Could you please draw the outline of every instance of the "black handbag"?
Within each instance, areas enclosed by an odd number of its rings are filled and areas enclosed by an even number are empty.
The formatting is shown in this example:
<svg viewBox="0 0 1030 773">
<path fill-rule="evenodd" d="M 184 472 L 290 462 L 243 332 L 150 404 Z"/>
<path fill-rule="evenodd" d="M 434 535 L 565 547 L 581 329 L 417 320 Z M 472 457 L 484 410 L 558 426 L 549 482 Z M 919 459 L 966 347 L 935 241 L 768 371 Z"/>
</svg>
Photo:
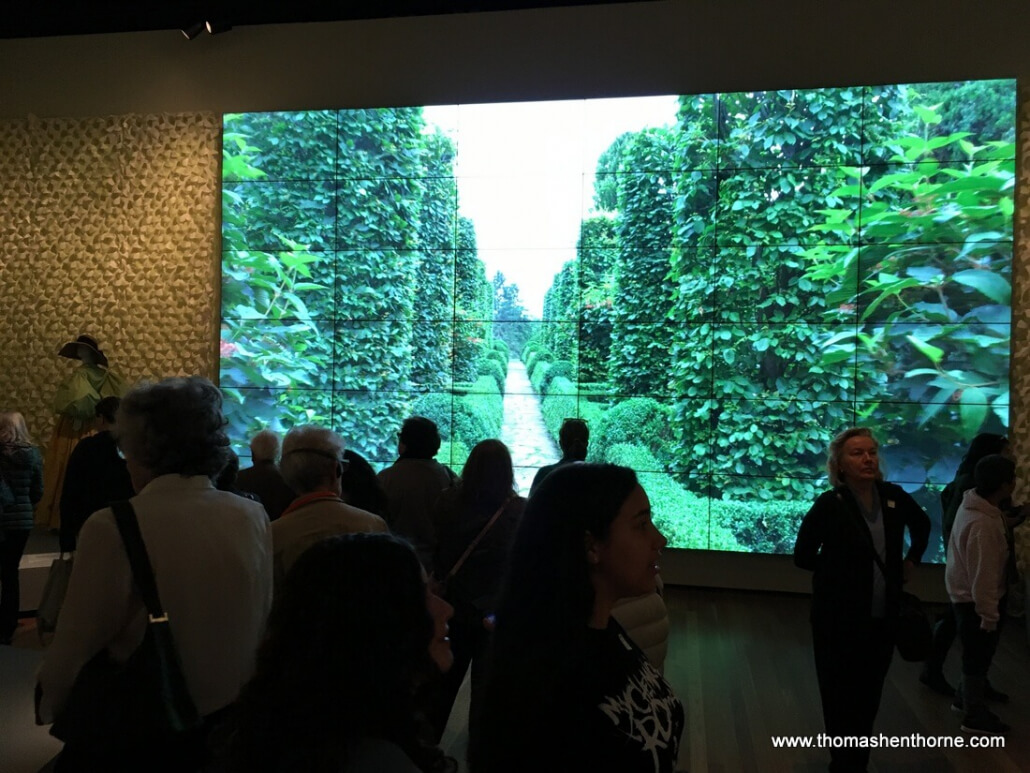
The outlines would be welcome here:
<svg viewBox="0 0 1030 773">
<path fill-rule="evenodd" d="M 929 656 L 932 644 L 932 628 L 923 608 L 921 600 L 913 594 L 903 591 L 900 595 L 900 603 L 898 615 L 893 621 L 893 638 L 895 646 L 902 659 L 911 662 L 924 661 Z M 856 522 L 855 527 L 885 579 L 888 575 L 885 563 L 876 550 L 868 530 L 862 527 Z"/>
<path fill-rule="evenodd" d="M 932 630 L 930 622 L 925 613 L 920 599 L 912 593 L 901 591 L 898 615 L 893 622 L 894 645 L 902 659 L 911 662 L 925 661 L 930 653 L 932 642 Z M 870 542 L 873 558 L 886 579 L 887 574 L 885 564 Z"/>
<path fill-rule="evenodd" d="M 56 717 L 50 732 L 70 747 L 98 754 L 114 754 L 147 748 L 160 757 L 163 743 L 171 742 L 200 727 L 201 720 L 187 686 L 170 627 L 159 598 L 152 568 L 132 505 L 126 501 L 112 503 L 115 519 L 125 547 L 135 584 L 146 606 L 149 618 L 143 641 L 126 662 L 115 662 L 104 649 L 87 663 L 78 674 L 63 708 Z"/>
<path fill-rule="evenodd" d="M 932 645 L 932 631 L 930 623 L 924 611 L 921 600 L 913 594 L 902 591 L 900 599 L 900 610 L 896 620 L 895 643 L 898 652 L 902 659 L 910 662 L 923 661 L 929 656 Z"/>
</svg>

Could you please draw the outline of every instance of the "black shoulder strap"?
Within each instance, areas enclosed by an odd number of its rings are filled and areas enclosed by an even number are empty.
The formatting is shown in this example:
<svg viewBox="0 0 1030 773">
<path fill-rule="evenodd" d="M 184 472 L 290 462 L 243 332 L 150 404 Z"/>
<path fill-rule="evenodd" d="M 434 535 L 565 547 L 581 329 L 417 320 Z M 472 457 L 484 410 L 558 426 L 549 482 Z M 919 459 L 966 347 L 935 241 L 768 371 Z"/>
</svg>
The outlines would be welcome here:
<svg viewBox="0 0 1030 773">
<path fill-rule="evenodd" d="M 888 573 L 884 562 L 877 551 L 868 528 L 863 524 L 854 518 L 851 518 L 852 525 L 863 543 L 868 549 L 873 559 L 878 566 L 885 579 Z M 854 497 L 849 492 L 845 495 L 846 486 L 842 486 L 838 492 L 838 496 L 847 503 L 850 496 L 853 501 Z M 880 491 L 878 486 L 877 491 L 877 496 L 880 500 L 881 514 L 881 518 L 883 518 L 883 505 L 880 496 Z M 854 503 L 854 508 L 857 512 L 858 507 L 857 503 Z M 857 513 L 851 513 L 849 516 Z"/>
<path fill-rule="evenodd" d="M 151 563 L 142 537 L 137 518 L 132 505 L 128 500 L 112 502 L 111 507 L 124 544 L 135 583 L 147 608 L 152 623 L 165 617 L 158 593 Z"/>
</svg>

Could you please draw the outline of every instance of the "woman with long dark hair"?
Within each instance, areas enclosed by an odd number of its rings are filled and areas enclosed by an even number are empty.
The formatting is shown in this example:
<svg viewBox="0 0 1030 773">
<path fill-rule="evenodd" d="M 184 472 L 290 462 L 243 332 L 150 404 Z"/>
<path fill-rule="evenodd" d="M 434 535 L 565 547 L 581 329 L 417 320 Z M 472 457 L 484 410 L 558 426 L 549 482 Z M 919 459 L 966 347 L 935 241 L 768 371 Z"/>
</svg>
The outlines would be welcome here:
<svg viewBox="0 0 1030 773">
<path fill-rule="evenodd" d="M 436 734 L 441 736 L 467 667 L 472 664 L 469 723 L 475 725 L 484 677 L 483 660 L 489 637 L 487 618 L 493 611 L 514 535 L 526 501 L 516 493 L 511 453 L 503 442 L 489 438 L 474 446 L 455 485 L 443 493 L 435 511 L 434 520 L 438 543 L 434 561 L 437 579 L 446 583 L 448 600 L 455 606 L 455 615 L 451 625 L 451 641 L 455 656 L 455 668 L 436 684 L 428 685 L 424 693 L 426 714 Z"/>
<path fill-rule="evenodd" d="M 19 566 L 33 524 L 34 507 L 43 495 L 42 460 L 39 450 L 32 442 L 23 415 L 17 412 L 0 413 L 0 486 L 7 501 L 0 501 L 0 621 L 0 644 L 10 644 L 17 626 L 20 601 Z"/>
<path fill-rule="evenodd" d="M 470 729 L 469 764 L 474 773 L 512 773 L 531 770 L 572 772 L 608 770 L 624 773 L 670 773 L 675 770 L 684 718 L 682 705 L 656 669 L 610 614 L 616 600 L 655 591 L 660 552 L 667 542 L 652 521 L 649 499 L 631 469 L 613 465 L 575 464 L 552 471 L 529 500 L 513 545 L 496 615 L 496 626 L 488 657 L 487 680 L 480 723 Z"/>
<path fill-rule="evenodd" d="M 431 592 L 422 568 L 411 546 L 392 535 L 359 533 L 330 537 L 305 550 L 288 572 L 270 616 L 266 637 L 258 653 L 256 672 L 243 691 L 224 732 L 223 769 L 232 773 L 372 773 L 412 773 L 455 770 L 456 764 L 436 748 L 420 743 L 413 696 L 415 685 L 432 670 L 446 671 L 452 662 L 447 633 L 451 607 Z"/>
<path fill-rule="evenodd" d="M 387 514 L 387 496 L 374 470 L 366 458 L 347 448 L 342 454 L 346 464 L 341 480 L 342 497 L 347 504 L 385 518 Z"/>
</svg>

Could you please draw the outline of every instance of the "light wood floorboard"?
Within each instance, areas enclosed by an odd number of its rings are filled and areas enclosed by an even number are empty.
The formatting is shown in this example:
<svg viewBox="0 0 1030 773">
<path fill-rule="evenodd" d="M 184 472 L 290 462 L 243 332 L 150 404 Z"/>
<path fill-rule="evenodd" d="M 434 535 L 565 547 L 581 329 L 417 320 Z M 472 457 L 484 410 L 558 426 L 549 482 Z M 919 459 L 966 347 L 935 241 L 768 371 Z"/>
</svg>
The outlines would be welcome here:
<svg viewBox="0 0 1030 773">
<path fill-rule="evenodd" d="M 825 749 L 774 749 L 771 736 L 815 735 L 823 731 L 819 696 L 812 657 L 808 597 L 765 593 L 666 586 L 666 599 L 670 615 L 671 631 L 665 675 L 686 706 L 687 722 L 680 767 L 693 773 L 808 772 L 825 771 L 830 757 Z M 990 673 L 993 684 L 1011 694 L 1011 702 L 994 709 L 1013 728 L 1003 749 L 873 749 L 870 766 L 871 773 L 943 773 L 947 771 L 1030 771 L 1030 650 L 1025 619 L 1009 619 Z M 950 700 L 931 692 L 918 681 L 921 664 L 904 662 L 896 655 L 887 678 L 875 731 L 890 736 L 969 736 L 959 731 L 959 717 L 950 710 Z M 945 668 L 950 681 L 958 682 L 960 646 L 956 641 Z"/>
</svg>

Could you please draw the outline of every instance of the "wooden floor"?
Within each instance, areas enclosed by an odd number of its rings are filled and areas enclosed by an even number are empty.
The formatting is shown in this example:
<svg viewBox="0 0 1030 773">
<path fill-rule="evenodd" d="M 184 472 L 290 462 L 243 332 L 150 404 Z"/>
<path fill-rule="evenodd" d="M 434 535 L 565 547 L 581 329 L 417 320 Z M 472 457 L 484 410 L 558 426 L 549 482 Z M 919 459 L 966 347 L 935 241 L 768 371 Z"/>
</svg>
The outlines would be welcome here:
<svg viewBox="0 0 1030 773">
<path fill-rule="evenodd" d="M 829 756 L 825 750 L 775 749 L 771 736 L 814 736 L 823 730 L 812 656 L 807 597 L 733 590 L 729 591 L 666 586 L 671 630 L 665 674 L 688 711 L 679 768 L 690 773 L 762 773 L 826 771 Z M 1025 619 L 1011 619 L 1004 631 L 991 673 L 991 682 L 1012 695 L 1011 703 L 995 709 L 1013 728 L 1003 749 L 874 749 L 869 770 L 873 773 L 1030 772 L 1030 656 Z M 5 674 L 0 689 L 0 771 L 7 773 L 35 773 L 55 752 L 53 739 L 31 724 L 31 686 L 39 654 L 39 642 L 30 626 L 20 630 L 14 645 L 23 652 L 9 652 L 13 674 Z M 890 736 L 967 736 L 959 731 L 959 717 L 950 711 L 950 702 L 918 683 L 919 665 L 895 659 L 887 678 L 875 731 Z M 953 684 L 959 676 L 959 644 L 950 653 L 946 671 Z M 18 736 L 23 745 L 23 765 L 14 764 L 12 736 Z M 463 740 L 448 739 L 447 747 L 460 759 L 463 755 Z"/>
<path fill-rule="evenodd" d="M 707 771 L 732 773 L 789 771 L 806 773 L 826 770 L 829 758 L 827 750 L 775 749 L 771 736 L 818 735 L 823 729 L 808 620 L 809 599 L 799 596 L 677 587 L 665 588 L 672 629 L 664 673 L 687 708 L 687 725 L 679 767 L 692 773 Z M 1030 651 L 1024 619 L 1009 620 L 990 674 L 991 682 L 1011 695 L 1011 703 L 994 709 L 1013 728 L 1003 749 L 873 749 L 870 768 L 873 773 L 903 773 L 959 771 L 1030 771 Z M 950 700 L 931 692 L 917 680 L 921 664 L 906 663 L 896 656 L 886 682 L 875 731 L 890 736 L 969 736 L 959 731 L 959 717 L 950 710 Z M 956 641 L 945 668 L 951 683 L 958 682 L 960 646 Z"/>
</svg>

